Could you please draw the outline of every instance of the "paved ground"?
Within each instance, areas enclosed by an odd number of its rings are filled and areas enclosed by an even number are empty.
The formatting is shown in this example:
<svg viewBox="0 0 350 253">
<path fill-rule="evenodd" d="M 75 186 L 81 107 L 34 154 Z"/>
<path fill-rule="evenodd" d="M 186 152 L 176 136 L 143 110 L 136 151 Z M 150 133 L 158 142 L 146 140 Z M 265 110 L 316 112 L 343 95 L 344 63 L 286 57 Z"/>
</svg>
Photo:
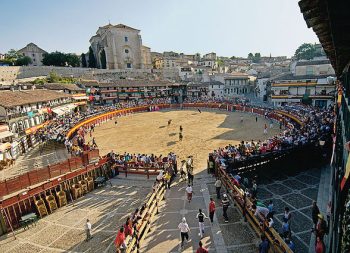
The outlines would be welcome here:
<svg viewBox="0 0 350 253">
<path fill-rule="evenodd" d="M 198 234 L 198 222 L 195 218 L 199 208 L 202 208 L 208 217 L 208 212 L 209 198 L 213 197 L 216 202 L 217 211 L 212 225 L 209 220 L 205 220 L 205 235 L 202 241 L 210 252 L 236 253 L 241 252 L 251 253 L 256 252 L 258 243 L 258 239 L 247 223 L 243 221 L 240 214 L 235 207 L 231 205 L 228 212 L 229 218 L 229 223 L 224 223 L 222 215 L 222 209 L 216 198 L 214 182 L 213 178 L 203 172 L 195 176 L 194 187 L 193 186 L 194 193 L 193 200 L 188 204 L 185 192 L 186 182 L 181 182 L 173 186 L 166 194 L 166 200 L 160 209 L 160 213 L 152 230 L 148 235 L 142 246 L 141 252 L 157 253 L 159 252 L 193 252 L 197 249 L 200 238 Z M 192 240 L 185 245 L 183 251 L 179 249 L 180 241 L 180 233 L 177 227 L 181 221 L 183 216 L 186 218 L 191 230 L 190 237 Z"/>
<path fill-rule="evenodd" d="M 115 252 L 113 242 L 117 231 L 121 224 L 125 222 L 127 216 L 131 214 L 135 209 L 141 206 L 147 194 L 151 192 L 154 179 L 147 180 L 144 176 L 143 178 L 123 179 L 112 179 L 113 188 L 108 185 L 89 193 L 74 203 L 59 209 L 52 214 L 38 221 L 37 225 L 25 231 L 22 229 L 16 231 L 17 240 L 13 239 L 12 234 L 0 237 L 0 252 L 9 253 L 30 253 L 39 252 L 43 253 L 64 252 Z M 89 218 L 93 227 L 93 238 L 88 242 L 84 241 L 85 237 L 84 226 L 87 218 Z"/>
<path fill-rule="evenodd" d="M 260 178 L 260 183 L 258 186 L 258 198 L 267 204 L 269 200 L 273 200 L 275 211 L 274 221 L 275 223 L 274 228 L 281 233 L 282 219 L 284 208 L 288 206 L 290 208 L 292 215 L 291 230 L 292 228 L 292 239 L 296 246 L 296 252 L 304 253 L 309 252 L 310 241 L 312 237 L 311 230 L 313 223 L 311 217 L 312 200 L 317 200 L 320 184 L 321 169 L 312 169 L 302 172 L 297 172 L 289 174 L 282 173 L 276 173 L 273 175 Z"/>
<path fill-rule="evenodd" d="M 55 142 L 51 142 L 44 145 L 40 144 L 38 145 L 22 156 L 18 157 L 14 166 L 10 168 L 0 171 L 0 180 L 1 180 L 23 174 L 31 170 L 39 169 L 51 164 L 57 163 L 61 161 L 67 160 L 70 156 L 66 150 L 63 144 L 59 144 Z"/>
</svg>

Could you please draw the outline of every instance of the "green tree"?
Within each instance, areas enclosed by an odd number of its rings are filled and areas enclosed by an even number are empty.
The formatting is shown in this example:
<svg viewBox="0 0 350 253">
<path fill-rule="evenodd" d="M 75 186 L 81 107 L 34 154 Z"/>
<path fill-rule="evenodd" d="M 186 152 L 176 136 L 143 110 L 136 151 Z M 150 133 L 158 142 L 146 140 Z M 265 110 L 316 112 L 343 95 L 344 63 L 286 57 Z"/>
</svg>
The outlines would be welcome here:
<svg viewBox="0 0 350 253">
<path fill-rule="evenodd" d="M 49 74 L 49 78 L 48 76 L 47 81 L 50 83 L 59 83 L 57 82 L 61 81 L 61 77 L 57 75 L 57 73 L 53 71 L 52 70 Z"/>
<path fill-rule="evenodd" d="M 56 51 L 56 52 L 49 53 L 45 53 L 42 61 L 43 65 L 50 66 L 66 66 L 67 58 L 65 54 L 61 52 Z"/>
<path fill-rule="evenodd" d="M 313 57 L 321 56 L 321 53 L 319 52 L 317 52 L 316 47 L 314 44 L 308 43 L 303 43 L 302 45 L 298 47 L 298 48 L 295 52 L 294 56 L 295 56 L 297 60 L 302 60 L 300 59 L 309 60 L 315 58 Z"/>
<path fill-rule="evenodd" d="M 32 59 L 31 58 L 27 56 L 22 56 L 24 57 L 17 58 L 15 62 L 15 65 L 18 66 L 26 66 L 32 63 Z"/>
<path fill-rule="evenodd" d="M 87 67 L 86 56 L 83 52 L 81 55 L 82 67 Z"/>
<path fill-rule="evenodd" d="M 92 49 L 90 45 L 89 50 L 89 67 L 92 68 L 96 68 L 97 64 L 96 63 L 96 59 L 95 57 Z"/>
<path fill-rule="evenodd" d="M 103 48 L 101 52 L 100 51 L 101 66 L 102 69 L 106 69 L 106 56 L 105 51 Z"/>
<path fill-rule="evenodd" d="M 254 63 L 259 63 L 261 60 L 261 54 L 259 53 L 255 53 L 253 58 L 252 59 Z"/>
<path fill-rule="evenodd" d="M 75 54 L 65 54 L 66 61 L 65 59 L 65 61 L 68 66 L 77 67 L 81 66 L 80 65 L 80 61 L 79 57 Z"/>
<path fill-rule="evenodd" d="M 237 59 L 235 58 L 237 57 L 233 56 L 229 58 L 232 60 Z"/>
<path fill-rule="evenodd" d="M 249 53 L 248 55 L 248 59 L 253 59 L 254 56 L 253 53 Z"/>
<path fill-rule="evenodd" d="M 6 54 L 5 59 L 10 65 L 14 65 L 17 59 L 23 56 L 21 55 L 19 55 L 17 51 L 14 49 L 10 49 Z"/>
</svg>

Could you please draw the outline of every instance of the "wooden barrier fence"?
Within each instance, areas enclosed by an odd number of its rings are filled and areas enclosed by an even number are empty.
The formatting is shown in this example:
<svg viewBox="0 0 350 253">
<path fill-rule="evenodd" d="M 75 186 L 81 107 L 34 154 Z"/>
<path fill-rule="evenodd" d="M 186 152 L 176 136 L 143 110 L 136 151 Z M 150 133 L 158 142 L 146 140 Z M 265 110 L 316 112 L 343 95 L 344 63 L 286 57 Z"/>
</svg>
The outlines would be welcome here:
<svg viewBox="0 0 350 253">
<path fill-rule="evenodd" d="M 258 235 L 265 235 L 269 241 L 270 245 L 270 252 L 279 253 L 293 253 L 293 252 L 274 228 L 269 228 L 264 224 L 260 224 L 260 222 L 254 214 L 249 208 L 253 204 L 250 198 L 246 197 L 244 191 L 235 184 L 233 178 L 226 173 L 221 167 L 218 171 L 219 172 L 219 176 L 228 193 L 244 217 L 250 224 L 251 226 Z"/>
<path fill-rule="evenodd" d="M 143 213 L 142 212 L 141 222 L 136 237 L 131 238 L 127 246 L 126 253 L 138 252 L 139 249 L 142 243 L 149 231 L 151 226 L 151 223 L 153 220 L 154 215 L 159 213 L 158 206 L 159 208 L 159 202 L 164 199 L 165 190 L 165 186 L 162 182 L 155 192 L 152 192 L 148 199 L 146 203 L 146 207 Z"/>
</svg>

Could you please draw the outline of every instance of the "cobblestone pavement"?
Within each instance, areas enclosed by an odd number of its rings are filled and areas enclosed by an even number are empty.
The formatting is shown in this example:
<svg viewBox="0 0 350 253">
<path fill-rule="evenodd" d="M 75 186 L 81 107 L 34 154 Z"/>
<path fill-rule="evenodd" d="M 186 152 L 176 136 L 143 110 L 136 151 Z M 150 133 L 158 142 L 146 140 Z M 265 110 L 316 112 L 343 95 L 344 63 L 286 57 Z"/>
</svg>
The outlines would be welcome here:
<svg viewBox="0 0 350 253">
<path fill-rule="evenodd" d="M 311 231 L 313 224 L 311 216 L 312 201 L 317 200 L 319 188 L 321 169 L 310 169 L 310 170 L 288 174 L 280 173 L 276 173 L 271 176 L 260 177 L 258 187 L 258 199 L 263 201 L 267 205 L 269 200 L 273 200 L 275 212 L 274 219 L 274 228 L 281 233 L 283 212 L 285 207 L 289 207 L 292 214 L 291 228 L 292 232 L 292 240 L 296 246 L 296 252 L 304 253 L 305 252 L 309 252 L 310 241 L 312 236 Z"/>
<path fill-rule="evenodd" d="M 22 156 L 18 157 L 14 166 L 10 168 L 0 171 L 0 180 L 2 180 L 22 174 L 35 169 L 40 169 L 48 165 L 57 163 L 61 161 L 67 160 L 70 156 L 66 150 L 63 144 L 60 144 L 55 142 L 51 142 L 44 145 L 40 144 L 36 146 L 28 152 Z"/>
<path fill-rule="evenodd" d="M 43 253 L 60 252 L 116 252 L 113 243 L 118 229 L 125 221 L 127 216 L 131 214 L 134 210 L 142 205 L 144 199 L 152 190 L 151 186 L 154 179 L 147 180 L 143 177 L 138 179 L 133 179 L 115 178 L 111 180 L 113 186 L 108 185 L 95 190 L 89 193 L 68 206 L 58 209 L 54 213 L 39 220 L 36 226 L 31 226 L 27 230 L 20 229 L 15 232 L 18 239 L 14 240 L 11 233 L 4 236 L 0 237 L 0 252 L 7 253 L 30 253 L 39 252 Z M 87 217 L 92 222 L 92 234 L 93 238 L 89 241 L 85 242 L 85 234 L 84 227 Z"/>
<path fill-rule="evenodd" d="M 228 209 L 229 223 L 225 223 L 222 214 L 222 209 L 216 197 L 214 179 L 205 172 L 196 175 L 193 188 L 194 194 L 191 203 L 188 203 L 185 192 L 186 182 L 174 183 L 170 190 L 167 190 L 165 197 L 165 202 L 160 209 L 160 213 L 152 227 L 152 231 L 148 235 L 142 245 L 141 252 L 158 253 L 156 252 L 195 252 L 198 247 L 198 243 L 200 239 L 198 227 L 198 222 L 195 218 L 200 207 L 208 217 L 208 210 L 209 198 L 213 197 L 216 202 L 217 211 L 214 217 L 214 222 L 212 225 L 209 220 L 205 220 L 205 233 L 202 242 L 209 250 L 209 252 L 235 253 L 242 252 L 248 253 L 257 251 L 258 239 L 255 234 L 246 222 L 244 222 L 240 214 L 232 204 Z M 186 217 L 191 230 L 190 236 L 191 241 L 187 243 L 182 251 L 180 248 L 180 233 L 177 225 L 182 221 L 182 217 Z"/>
</svg>

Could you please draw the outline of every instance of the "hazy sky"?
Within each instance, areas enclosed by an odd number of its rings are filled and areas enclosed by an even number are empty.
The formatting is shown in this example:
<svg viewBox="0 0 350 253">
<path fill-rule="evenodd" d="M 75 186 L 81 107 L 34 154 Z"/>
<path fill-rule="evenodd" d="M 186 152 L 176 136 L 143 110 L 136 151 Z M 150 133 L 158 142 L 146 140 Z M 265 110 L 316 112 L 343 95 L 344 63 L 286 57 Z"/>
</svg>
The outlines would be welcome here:
<svg viewBox="0 0 350 253">
<path fill-rule="evenodd" d="M 141 30 L 143 44 L 158 52 L 173 51 L 188 53 L 202 53 L 215 52 L 220 56 L 241 56 L 246 57 L 249 52 L 259 52 L 263 55 L 293 55 L 297 47 L 304 42 L 314 43 L 319 41 L 312 30 L 308 29 L 298 6 L 298 0 L 130 0 L 124 1 L 114 0 L 0 0 L 1 15 L 0 30 L 0 52 L 7 52 L 10 48 L 19 49 L 32 42 L 49 52 L 56 50 L 66 52 L 82 53 L 88 50 L 90 37 L 94 35 L 99 27 L 109 23 L 116 24 L 121 23 Z"/>
</svg>

